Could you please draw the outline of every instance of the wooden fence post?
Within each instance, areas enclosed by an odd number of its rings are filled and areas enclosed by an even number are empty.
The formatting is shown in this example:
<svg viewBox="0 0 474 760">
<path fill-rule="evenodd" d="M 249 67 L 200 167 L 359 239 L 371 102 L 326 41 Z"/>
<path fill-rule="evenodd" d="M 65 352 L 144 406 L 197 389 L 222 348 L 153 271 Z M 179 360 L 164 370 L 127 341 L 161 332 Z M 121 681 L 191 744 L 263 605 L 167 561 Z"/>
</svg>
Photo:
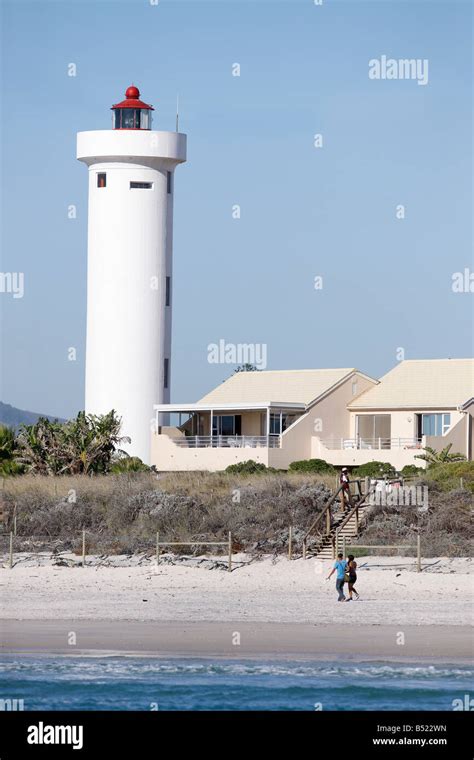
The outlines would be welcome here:
<svg viewBox="0 0 474 760">
<path fill-rule="evenodd" d="M 10 535 L 9 555 L 9 568 L 12 569 L 13 565 L 13 533 L 11 530 Z"/>
<path fill-rule="evenodd" d="M 303 560 L 306 560 L 306 553 L 307 541 L 305 537 L 303 540 Z"/>
<path fill-rule="evenodd" d="M 290 524 L 289 531 L 288 550 L 288 559 L 291 560 L 292 560 L 292 527 Z"/>
<path fill-rule="evenodd" d="M 86 546 L 86 532 L 84 529 L 82 532 L 82 566 L 85 567 Z"/>
<path fill-rule="evenodd" d="M 231 531 L 229 531 L 228 536 L 228 572 L 232 572 L 232 535 Z"/>
<path fill-rule="evenodd" d="M 160 549 L 159 540 L 159 532 L 157 532 L 156 535 L 156 563 L 158 566 L 159 562 L 159 553 Z"/>
<path fill-rule="evenodd" d="M 418 532 L 417 539 L 417 572 L 421 572 L 421 537 L 419 533 Z"/>
</svg>

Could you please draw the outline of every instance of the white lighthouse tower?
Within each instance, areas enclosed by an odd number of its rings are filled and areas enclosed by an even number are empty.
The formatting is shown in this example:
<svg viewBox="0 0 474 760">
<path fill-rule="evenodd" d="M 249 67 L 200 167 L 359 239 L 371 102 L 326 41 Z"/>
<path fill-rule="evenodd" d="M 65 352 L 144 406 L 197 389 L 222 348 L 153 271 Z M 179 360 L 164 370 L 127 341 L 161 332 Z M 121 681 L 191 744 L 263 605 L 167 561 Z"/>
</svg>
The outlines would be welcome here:
<svg viewBox="0 0 474 760">
<path fill-rule="evenodd" d="M 125 100 L 113 106 L 113 129 L 77 133 L 77 158 L 89 166 L 87 310 L 86 381 L 85 409 L 87 413 L 104 414 L 114 408 L 122 418 L 122 434 L 131 437 L 128 452 L 149 464 L 153 404 L 169 402 L 171 371 L 172 249 L 174 178 L 175 167 L 186 160 L 186 135 L 176 132 L 150 130 L 153 107 L 141 101 L 139 90 L 132 86 L 127 89 Z"/>
</svg>

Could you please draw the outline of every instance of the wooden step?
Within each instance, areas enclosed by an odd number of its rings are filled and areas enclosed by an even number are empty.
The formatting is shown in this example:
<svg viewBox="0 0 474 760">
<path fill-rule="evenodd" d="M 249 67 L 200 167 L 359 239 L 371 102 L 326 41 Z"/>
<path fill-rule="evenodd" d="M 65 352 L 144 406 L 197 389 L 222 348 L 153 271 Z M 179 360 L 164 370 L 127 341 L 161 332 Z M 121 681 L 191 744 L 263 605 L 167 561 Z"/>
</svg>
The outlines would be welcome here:
<svg viewBox="0 0 474 760">
<path fill-rule="evenodd" d="M 354 514 L 341 529 L 339 526 L 346 520 L 356 503 L 351 506 L 347 506 L 341 513 L 337 508 L 331 513 L 332 525 L 329 535 L 320 537 L 312 546 L 307 546 L 307 555 L 316 558 L 329 561 L 333 561 L 333 543 L 337 532 L 339 544 L 339 552 L 342 548 L 342 540 L 349 541 L 358 537 L 360 534 L 361 523 L 364 517 L 366 510 L 370 509 L 372 505 L 367 502 L 359 506 L 358 511 L 358 515 Z"/>
</svg>

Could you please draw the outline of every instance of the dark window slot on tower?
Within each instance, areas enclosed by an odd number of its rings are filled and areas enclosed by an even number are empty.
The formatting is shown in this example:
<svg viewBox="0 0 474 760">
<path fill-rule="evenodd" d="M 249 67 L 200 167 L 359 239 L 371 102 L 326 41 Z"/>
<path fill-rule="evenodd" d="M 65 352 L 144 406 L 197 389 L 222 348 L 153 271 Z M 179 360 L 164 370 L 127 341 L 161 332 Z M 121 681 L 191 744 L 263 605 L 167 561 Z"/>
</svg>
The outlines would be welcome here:
<svg viewBox="0 0 474 760">
<path fill-rule="evenodd" d="M 164 388 L 168 390 L 169 378 L 169 359 L 165 357 L 164 362 Z"/>
<path fill-rule="evenodd" d="M 98 173 L 97 176 L 97 187 L 102 188 L 106 187 L 106 173 Z"/>
<path fill-rule="evenodd" d="M 167 171 L 167 193 L 170 194 L 172 193 L 172 173 L 171 171 Z"/>
<path fill-rule="evenodd" d="M 130 185 L 130 189 L 152 189 L 153 187 L 153 183 L 149 182 L 132 182 L 131 180 Z"/>
<path fill-rule="evenodd" d="M 170 276 L 166 277 L 165 298 L 165 305 L 168 306 L 170 305 Z"/>
</svg>

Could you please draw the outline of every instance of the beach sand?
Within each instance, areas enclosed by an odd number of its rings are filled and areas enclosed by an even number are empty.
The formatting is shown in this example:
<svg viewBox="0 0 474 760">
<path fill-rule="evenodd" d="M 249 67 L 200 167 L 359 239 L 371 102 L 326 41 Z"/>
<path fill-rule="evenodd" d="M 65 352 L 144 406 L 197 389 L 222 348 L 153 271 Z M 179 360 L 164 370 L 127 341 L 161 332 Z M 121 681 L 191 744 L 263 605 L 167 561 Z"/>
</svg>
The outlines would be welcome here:
<svg viewBox="0 0 474 760">
<path fill-rule="evenodd" d="M 136 566 L 124 566 L 125 558 L 113 558 L 119 566 L 61 567 L 48 563 L 42 566 L 25 566 L 20 559 L 13 569 L 0 569 L 1 644 L 4 651 L 59 652 L 65 654 L 117 652 L 231 657 L 254 656 L 342 656 L 386 659 L 415 658 L 469 659 L 472 655 L 472 560 L 443 558 L 423 560 L 423 572 L 417 574 L 413 558 L 358 557 L 360 601 L 338 604 L 334 578 L 325 580 L 332 564 L 300 559 L 289 562 L 285 557 L 252 560 L 242 555 L 235 558 L 233 571 L 147 562 Z M 78 641 L 71 647 L 66 639 L 68 633 L 75 632 Z"/>
<path fill-rule="evenodd" d="M 323 626 L 304 623 L 277 623 L 207 622 L 201 623 L 108 621 L 34 620 L 19 621 L 9 620 L 1 623 L 0 651 L 29 654 L 92 655 L 115 655 L 120 654 L 169 657 L 214 657 L 231 659 L 254 658 L 262 659 L 271 658 L 369 660 L 471 662 L 473 653 L 472 632 L 470 626 L 370 626 L 362 624 L 351 629 L 336 624 Z"/>
</svg>

